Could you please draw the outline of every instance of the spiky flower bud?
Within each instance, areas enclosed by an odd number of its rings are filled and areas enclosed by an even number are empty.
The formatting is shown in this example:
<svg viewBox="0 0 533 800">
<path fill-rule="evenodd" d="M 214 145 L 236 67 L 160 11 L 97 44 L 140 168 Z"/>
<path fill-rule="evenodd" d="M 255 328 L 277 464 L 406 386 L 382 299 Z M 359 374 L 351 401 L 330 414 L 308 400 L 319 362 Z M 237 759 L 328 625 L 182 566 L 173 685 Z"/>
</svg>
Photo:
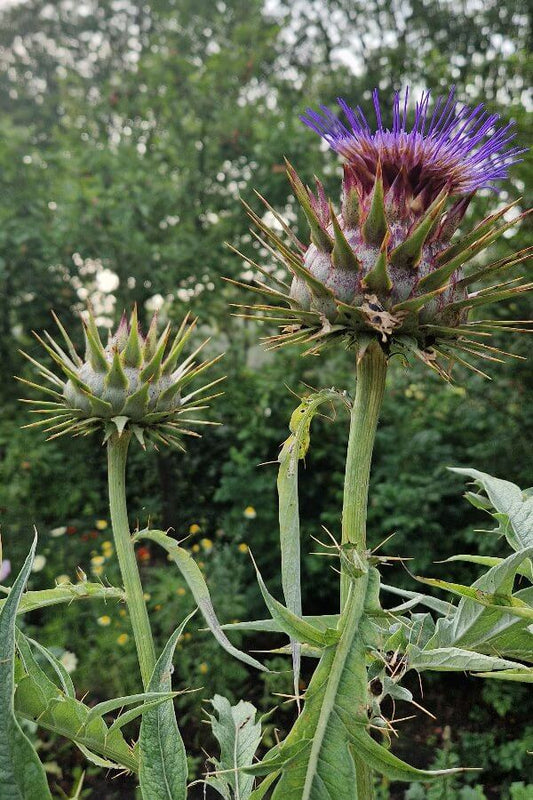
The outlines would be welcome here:
<svg viewBox="0 0 533 800">
<path fill-rule="evenodd" d="M 464 107 L 457 110 L 452 89 L 447 99 L 438 98 L 430 116 L 428 91 L 416 105 L 413 127 L 407 129 L 407 91 L 402 99 L 395 93 L 392 129 L 383 127 L 377 90 L 373 95 L 378 129 L 373 134 L 360 108 L 353 110 L 342 100 L 338 101 L 350 124 L 349 129 L 324 106 L 319 114 L 309 108 L 302 120 L 320 135 L 345 159 L 340 211 L 336 212 L 317 179 L 315 192 L 304 185 L 293 168 L 288 164 L 288 179 L 309 223 L 311 242 L 307 248 L 299 242 L 276 212 L 266 204 L 297 248 L 290 247 L 250 209 L 249 214 L 266 238 L 264 246 L 286 265 L 293 277 L 290 286 L 278 280 L 275 291 L 259 283 L 257 291 L 288 307 L 280 313 L 280 305 L 255 307 L 283 324 L 281 334 L 271 339 L 273 347 L 292 342 L 312 342 L 314 352 L 333 337 L 341 337 L 355 348 L 364 347 L 371 337 L 377 338 L 388 353 L 393 344 L 409 350 L 444 375 L 436 356 L 443 355 L 465 363 L 464 354 L 494 358 L 492 349 L 477 339 L 488 331 L 487 323 L 468 322 L 468 310 L 531 290 L 533 285 L 509 281 L 471 293 L 468 288 L 474 281 L 506 270 L 528 257 L 530 248 L 467 276 L 463 267 L 525 215 L 504 222 L 512 203 L 482 221 L 471 232 L 452 240 L 475 191 L 505 177 L 508 166 L 518 160 L 519 149 L 504 149 L 512 138 L 509 125 L 497 129 L 497 115 L 490 116 L 481 105 L 472 110 Z"/>
<path fill-rule="evenodd" d="M 116 431 L 120 434 L 129 428 L 144 448 L 147 437 L 157 444 L 174 445 L 182 449 L 181 436 L 198 434 L 188 429 L 187 424 L 208 424 L 202 420 L 183 416 L 207 407 L 205 403 L 217 394 L 206 398 L 204 393 L 224 379 L 220 378 L 191 392 L 185 391 L 190 381 L 216 362 L 220 357 L 198 363 L 194 360 L 207 342 L 203 343 L 181 362 L 180 356 L 196 325 L 186 317 L 169 347 L 171 328 L 167 325 L 161 335 L 157 336 L 157 316 L 153 317 L 146 336 L 141 335 L 135 307 L 128 321 L 124 314 L 116 331 L 110 335 L 106 347 L 102 342 L 93 314 L 90 309 L 86 319 L 82 319 L 86 346 L 84 360 L 79 356 L 65 328 L 54 315 L 66 347 L 61 347 L 47 332 L 44 339 L 34 334 L 54 362 L 61 368 L 59 376 L 24 352 L 25 357 L 36 367 L 41 377 L 51 384 L 51 388 L 20 378 L 25 383 L 53 398 L 49 400 L 22 400 L 34 406 L 33 413 L 43 415 L 42 419 L 25 427 L 49 426 L 44 429 L 54 438 L 67 434 L 84 435 L 101 428 L 105 431 L 105 441 Z"/>
</svg>

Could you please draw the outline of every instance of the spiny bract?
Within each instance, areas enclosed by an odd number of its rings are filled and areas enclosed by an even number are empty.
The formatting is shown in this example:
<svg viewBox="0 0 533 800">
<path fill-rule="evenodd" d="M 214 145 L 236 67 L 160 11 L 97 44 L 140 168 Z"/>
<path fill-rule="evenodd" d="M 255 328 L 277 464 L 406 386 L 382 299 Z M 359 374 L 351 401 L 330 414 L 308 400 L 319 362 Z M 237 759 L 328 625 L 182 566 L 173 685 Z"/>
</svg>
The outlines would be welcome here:
<svg viewBox="0 0 533 800">
<path fill-rule="evenodd" d="M 147 437 L 157 444 L 173 445 L 183 449 L 180 438 L 184 435 L 199 436 L 188 428 L 187 424 L 210 424 L 206 421 L 182 416 L 208 407 L 204 403 L 218 395 L 204 396 L 206 392 L 224 378 L 219 378 L 191 392 L 183 393 L 190 381 L 216 362 L 221 356 L 198 363 L 194 360 L 207 342 L 203 342 L 191 355 L 179 362 L 180 356 L 196 325 L 196 321 L 185 318 L 167 352 L 171 331 L 170 322 L 161 335 L 157 337 L 157 316 L 153 317 L 145 338 L 140 331 L 135 307 L 128 322 L 124 314 L 118 327 L 104 348 L 92 311 L 82 320 L 86 345 L 85 359 L 80 357 L 63 325 L 54 317 L 66 345 L 66 351 L 45 331 L 46 340 L 34 334 L 63 374 L 59 376 L 24 352 L 25 357 L 36 367 L 41 377 L 54 387 L 50 388 L 21 378 L 22 382 L 50 396 L 51 400 L 22 400 L 34 406 L 33 412 L 44 417 L 24 427 L 45 426 L 52 439 L 65 434 L 83 435 L 103 427 L 106 441 L 114 432 L 130 429 L 143 447 Z M 201 395 L 201 405 L 196 405 Z"/>
<path fill-rule="evenodd" d="M 276 289 L 257 283 L 256 291 L 276 303 L 251 307 L 282 326 L 281 333 L 268 341 L 274 347 L 293 342 L 310 342 L 312 353 L 339 337 L 360 351 L 375 337 L 386 351 L 410 351 L 442 375 L 448 377 L 439 355 L 474 368 L 467 359 L 471 355 L 491 360 L 502 354 L 482 341 L 494 328 L 513 327 L 514 322 L 468 321 L 469 310 L 532 290 L 533 284 L 519 284 L 520 277 L 469 293 L 470 284 L 492 275 L 503 273 L 529 256 L 531 247 L 467 275 L 463 267 L 525 215 L 504 221 L 514 204 L 509 204 L 483 220 L 473 230 L 451 241 L 477 188 L 492 187 L 495 180 L 503 178 L 521 151 L 503 149 L 512 138 L 509 125 L 497 129 L 497 115 L 489 115 L 481 105 L 473 110 L 463 107 L 457 110 L 452 89 L 447 100 L 438 97 L 431 118 L 428 113 L 429 91 L 417 102 L 412 129 L 407 128 L 407 90 L 402 103 L 398 92 L 394 97 L 392 129 L 383 128 L 378 96 L 373 93 L 378 129 L 373 134 L 360 108 L 352 111 L 343 100 L 339 102 L 352 128 L 348 129 L 324 106 L 321 114 L 309 109 L 302 120 L 321 135 L 345 160 L 340 213 L 336 213 L 318 178 L 315 193 L 304 185 L 290 164 L 287 170 L 292 189 L 308 220 L 312 243 L 305 247 L 271 206 L 264 202 L 292 243 L 292 248 L 250 208 L 248 213 L 265 238 L 257 237 L 264 248 L 293 274 L 291 285 L 275 277 Z M 270 273 L 244 256 L 253 267 L 271 279 Z"/>
</svg>

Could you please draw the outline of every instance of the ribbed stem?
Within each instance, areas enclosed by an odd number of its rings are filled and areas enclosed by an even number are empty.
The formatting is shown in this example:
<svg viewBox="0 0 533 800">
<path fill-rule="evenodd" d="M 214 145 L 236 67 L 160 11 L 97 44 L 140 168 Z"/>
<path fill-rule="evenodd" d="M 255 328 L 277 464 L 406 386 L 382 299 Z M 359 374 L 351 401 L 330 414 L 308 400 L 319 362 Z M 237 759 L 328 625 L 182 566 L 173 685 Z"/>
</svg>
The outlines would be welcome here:
<svg viewBox="0 0 533 800">
<path fill-rule="evenodd" d="M 131 539 L 127 512 L 125 486 L 125 478 L 127 454 L 131 434 L 125 431 L 121 436 L 115 434 L 108 440 L 108 485 L 111 520 L 115 545 L 127 602 L 138 658 L 143 685 L 147 687 L 155 665 L 155 650 L 133 543 Z"/>
<path fill-rule="evenodd" d="M 364 555 L 366 548 L 366 527 L 369 481 L 372 455 L 376 431 L 384 393 L 387 365 L 385 356 L 378 343 L 371 343 L 357 365 L 356 378 L 356 394 L 351 414 L 349 438 L 346 461 L 342 518 L 342 544 L 351 543 L 360 555 Z M 341 577 L 341 609 L 345 605 L 349 584 L 347 574 Z"/>
<path fill-rule="evenodd" d="M 385 355 L 377 342 L 373 342 L 368 347 L 364 355 L 357 363 L 356 378 L 356 392 L 351 415 L 345 474 L 342 520 L 342 545 L 352 544 L 357 553 L 364 559 L 367 546 L 366 539 L 366 527 L 370 470 L 376 431 L 384 393 L 387 367 Z M 356 757 L 357 789 L 357 800 L 372 800 L 374 796 L 372 770 L 361 760 Z M 341 611 L 345 608 L 350 583 L 350 579 L 345 569 L 341 568 Z M 363 584 L 357 580 L 354 584 L 354 591 Z"/>
</svg>

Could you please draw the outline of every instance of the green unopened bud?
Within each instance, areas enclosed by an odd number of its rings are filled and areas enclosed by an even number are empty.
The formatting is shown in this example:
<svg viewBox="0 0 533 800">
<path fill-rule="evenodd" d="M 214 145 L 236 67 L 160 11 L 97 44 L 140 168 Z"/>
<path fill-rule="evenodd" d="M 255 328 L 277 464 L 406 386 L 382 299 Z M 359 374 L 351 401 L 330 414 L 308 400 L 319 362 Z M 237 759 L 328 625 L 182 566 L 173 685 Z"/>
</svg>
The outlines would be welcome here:
<svg viewBox="0 0 533 800">
<path fill-rule="evenodd" d="M 195 359 L 207 342 L 202 343 L 191 356 L 178 364 L 179 354 L 195 327 L 196 321 L 185 318 L 167 354 L 170 329 L 168 324 L 158 340 L 156 331 L 157 321 L 153 318 L 146 338 L 141 334 L 135 308 L 128 320 L 124 317 L 104 348 L 91 310 L 83 323 L 86 346 L 85 358 L 81 359 L 64 327 L 56 320 L 66 346 L 66 352 L 46 333 L 45 339 L 35 335 L 62 373 L 57 375 L 25 354 L 53 388 L 45 387 L 21 378 L 22 382 L 41 390 L 52 399 L 25 402 L 34 406 L 32 412 L 41 416 L 39 420 L 24 427 L 44 426 L 51 439 L 65 434 L 82 435 L 103 427 L 106 439 L 115 431 L 120 435 L 129 429 L 144 448 L 145 438 L 150 438 L 153 442 L 181 447 L 182 435 L 199 435 L 188 429 L 188 424 L 207 424 L 204 420 L 184 419 L 184 415 L 206 407 L 205 403 L 215 395 L 206 398 L 205 393 L 224 378 L 219 378 L 193 391 L 185 390 L 190 381 L 217 361 L 218 357 L 198 363 Z"/>
</svg>

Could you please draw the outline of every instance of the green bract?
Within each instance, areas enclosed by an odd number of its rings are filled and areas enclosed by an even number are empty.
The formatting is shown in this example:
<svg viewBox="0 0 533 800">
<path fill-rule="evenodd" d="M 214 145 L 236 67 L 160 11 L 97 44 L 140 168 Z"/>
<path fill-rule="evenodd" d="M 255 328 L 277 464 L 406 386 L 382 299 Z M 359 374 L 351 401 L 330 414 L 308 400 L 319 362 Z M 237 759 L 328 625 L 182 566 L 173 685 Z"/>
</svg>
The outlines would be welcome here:
<svg viewBox="0 0 533 800">
<path fill-rule="evenodd" d="M 45 339 L 35 336 L 62 372 L 59 376 L 24 352 L 25 357 L 36 366 L 41 377 L 51 384 L 51 388 L 19 378 L 25 383 L 45 393 L 51 400 L 23 400 L 35 407 L 32 411 L 43 418 L 25 427 L 49 426 L 44 429 L 54 438 L 65 434 L 84 435 L 100 428 L 104 429 L 106 441 L 114 431 L 129 428 L 144 448 L 146 437 L 154 442 L 183 448 L 180 440 L 183 435 L 199 435 L 187 428 L 187 424 L 208 424 L 202 420 L 187 418 L 183 415 L 206 408 L 205 402 L 217 395 L 205 396 L 205 392 L 224 379 L 219 378 L 191 392 L 185 391 L 190 381 L 216 362 L 221 356 L 198 363 L 195 358 L 205 345 L 205 341 L 181 362 L 180 356 L 196 325 L 196 320 L 190 321 L 187 315 L 169 347 L 171 329 L 168 323 L 161 335 L 157 337 L 157 316 L 153 317 L 146 336 L 142 335 L 139 328 L 136 307 L 128 320 L 124 314 L 116 331 L 104 348 L 92 311 L 82 320 L 86 345 L 84 360 L 79 356 L 67 332 L 58 319 L 54 317 L 66 345 L 66 351 L 45 331 Z M 200 395 L 202 405 L 197 404 Z"/>
</svg>

